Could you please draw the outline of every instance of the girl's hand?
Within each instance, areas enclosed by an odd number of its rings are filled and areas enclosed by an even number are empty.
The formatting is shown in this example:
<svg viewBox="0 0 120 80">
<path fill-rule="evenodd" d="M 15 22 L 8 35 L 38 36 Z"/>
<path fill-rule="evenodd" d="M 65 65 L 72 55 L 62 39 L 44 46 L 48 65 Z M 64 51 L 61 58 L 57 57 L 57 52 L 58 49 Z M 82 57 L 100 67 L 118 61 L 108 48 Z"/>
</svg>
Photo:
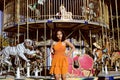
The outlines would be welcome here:
<svg viewBox="0 0 120 80">
<path fill-rule="evenodd" d="M 71 55 L 70 50 L 67 54 L 68 57 L 72 56 Z"/>
</svg>

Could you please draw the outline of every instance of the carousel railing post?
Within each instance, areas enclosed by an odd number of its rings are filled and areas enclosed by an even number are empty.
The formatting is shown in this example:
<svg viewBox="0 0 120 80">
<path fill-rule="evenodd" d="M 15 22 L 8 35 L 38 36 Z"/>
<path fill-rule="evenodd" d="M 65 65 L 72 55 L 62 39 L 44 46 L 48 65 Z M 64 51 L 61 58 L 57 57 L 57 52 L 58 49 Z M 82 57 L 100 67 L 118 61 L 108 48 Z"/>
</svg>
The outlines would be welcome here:
<svg viewBox="0 0 120 80">
<path fill-rule="evenodd" d="M 10 72 L 10 69 L 11 65 L 8 65 L 8 72 Z"/>
<path fill-rule="evenodd" d="M 17 70 L 16 78 L 19 79 L 20 77 L 20 67 L 18 65 Z"/>
<path fill-rule="evenodd" d="M 105 74 L 108 74 L 107 64 L 106 66 L 105 64 Z"/>
<path fill-rule="evenodd" d="M 118 64 L 117 66 L 118 62 L 118 60 L 117 62 L 116 60 L 115 71 L 118 72 Z"/>
<path fill-rule="evenodd" d="M 35 69 L 35 77 L 38 77 L 38 73 L 39 71 L 37 67 Z"/>
<path fill-rule="evenodd" d="M 118 71 L 118 69 L 116 65 L 115 70 L 117 73 Z"/>
<path fill-rule="evenodd" d="M 27 77 L 30 77 L 30 65 L 31 64 L 27 63 Z"/>
<path fill-rule="evenodd" d="M 104 67 L 102 64 L 102 72 L 104 73 L 105 72 Z"/>
<path fill-rule="evenodd" d="M 17 65 L 16 78 L 16 79 L 20 79 L 20 61 L 18 56 L 16 54 L 16 59 L 18 60 L 15 60 L 15 64 Z"/>
</svg>

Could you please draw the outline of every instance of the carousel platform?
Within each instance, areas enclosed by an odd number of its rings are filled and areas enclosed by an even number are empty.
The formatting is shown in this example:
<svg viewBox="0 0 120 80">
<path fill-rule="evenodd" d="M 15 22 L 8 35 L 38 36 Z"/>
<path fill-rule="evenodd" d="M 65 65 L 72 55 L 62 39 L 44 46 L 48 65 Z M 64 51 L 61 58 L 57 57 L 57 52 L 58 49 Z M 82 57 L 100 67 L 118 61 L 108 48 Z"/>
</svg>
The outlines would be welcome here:
<svg viewBox="0 0 120 80">
<path fill-rule="evenodd" d="M 88 77 L 70 77 L 70 76 L 66 79 L 69 80 L 120 80 L 120 72 L 118 71 L 108 71 L 108 74 L 104 73 L 105 72 L 100 72 L 98 76 Z M 15 78 L 15 76 L 7 75 L 3 76 L 0 76 L 0 80 L 54 80 L 54 77 L 48 76 L 36 76 L 38 77 L 34 76 L 27 77 L 23 76 L 20 76 L 20 78 Z"/>
</svg>

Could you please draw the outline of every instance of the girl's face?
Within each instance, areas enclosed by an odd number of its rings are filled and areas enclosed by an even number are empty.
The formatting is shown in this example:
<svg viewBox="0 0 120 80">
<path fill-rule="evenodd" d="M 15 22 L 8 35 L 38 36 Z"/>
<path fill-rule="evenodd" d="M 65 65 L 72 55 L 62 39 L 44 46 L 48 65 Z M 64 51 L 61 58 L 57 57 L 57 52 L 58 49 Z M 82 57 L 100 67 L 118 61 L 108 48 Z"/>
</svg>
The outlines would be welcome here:
<svg viewBox="0 0 120 80">
<path fill-rule="evenodd" d="M 58 31 L 57 34 L 57 38 L 60 40 L 62 40 L 63 35 L 61 31 Z"/>
</svg>

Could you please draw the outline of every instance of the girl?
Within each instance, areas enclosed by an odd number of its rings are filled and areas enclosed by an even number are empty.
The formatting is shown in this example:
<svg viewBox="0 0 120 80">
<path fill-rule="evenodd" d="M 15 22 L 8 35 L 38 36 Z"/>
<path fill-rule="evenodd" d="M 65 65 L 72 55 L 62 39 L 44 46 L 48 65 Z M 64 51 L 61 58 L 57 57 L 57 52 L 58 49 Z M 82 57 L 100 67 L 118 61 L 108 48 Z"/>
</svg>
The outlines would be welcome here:
<svg viewBox="0 0 120 80">
<path fill-rule="evenodd" d="M 61 30 L 57 30 L 56 29 L 55 34 L 53 38 L 54 41 L 53 42 L 51 46 L 51 53 L 53 54 L 52 65 L 50 70 L 50 74 L 54 74 L 55 76 L 55 80 L 60 80 L 61 77 L 62 80 L 66 80 L 66 75 L 68 72 L 68 61 L 67 56 L 70 56 L 75 49 L 75 48 L 72 43 L 65 39 L 65 35 L 63 31 Z M 71 48 L 69 52 L 66 54 L 65 55 L 66 47 L 67 46 L 69 46 Z"/>
</svg>

